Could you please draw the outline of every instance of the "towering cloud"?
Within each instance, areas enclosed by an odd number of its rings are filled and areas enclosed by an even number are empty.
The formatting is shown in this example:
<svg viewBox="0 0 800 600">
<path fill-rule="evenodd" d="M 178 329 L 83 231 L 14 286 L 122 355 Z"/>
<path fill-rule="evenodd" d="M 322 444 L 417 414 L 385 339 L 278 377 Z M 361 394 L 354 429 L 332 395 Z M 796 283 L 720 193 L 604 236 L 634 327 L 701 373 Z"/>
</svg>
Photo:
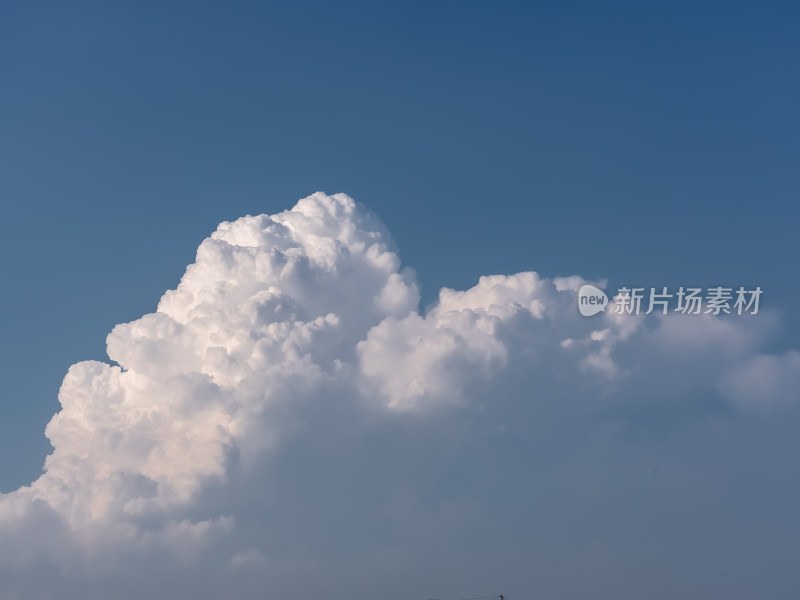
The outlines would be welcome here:
<svg viewBox="0 0 800 600">
<path fill-rule="evenodd" d="M 247 490 L 288 484 L 280 461 L 291 461 L 289 448 L 312 435 L 329 441 L 334 432 L 358 440 L 389 430 L 401 449 L 413 446 L 426 457 L 433 439 L 470 454 L 465 437 L 448 432 L 448 422 L 473 433 L 486 425 L 501 431 L 530 423 L 530 435 L 548 438 L 547 425 L 614 414 L 625 422 L 646 402 L 674 415 L 693 402 L 710 413 L 791 406 L 797 395 L 799 354 L 762 355 L 754 331 L 771 323 L 708 317 L 655 319 L 652 328 L 635 318 L 607 314 L 591 319 L 580 318 L 575 307 L 575 292 L 585 281 L 577 276 L 547 280 L 532 272 L 484 277 L 469 291 L 442 290 L 437 303 L 423 315 L 414 273 L 403 267 L 386 229 L 375 216 L 347 196 L 316 193 L 286 212 L 224 222 L 203 243 L 176 289 L 165 292 L 156 312 L 114 328 L 106 341 L 111 364 L 89 361 L 71 366 L 58 395 L 62 407 L 45 429 L 53 447 L 42 475 L 30 485 L 0 497 L 0 567 L 20 597 L 76 572 L 95 573 L 87 578 L 122 577 L 146 568 L 147 556 L 190 567 L 209 557 L 227 569 L 266 569 L 276 552 L 268 539 L 251 535 L 242 524 L 255 504 Z M 362 477 L 348 472 L 346 459 L 328 457 L 357 495 Z M 360 466 L 366 459 L 357 440 L 351 446 L 329 443 Z M 385 462 L 407 460 L 384 440 Z M 415 513 L 394 496 L 382 508 Z M 37 582 L 32 573 L 48 564 L 53 578 Z M 421 482 L 399 469 L 397 476 L 412 490 Z M 415 469 L 439 468 L 425 460 L 406 458 Z M 466 500 L 451 510 L 481 513 Z M 422 434 L 432 423 L 439 429 L 437 435 Z M 417 513 L 420 524 L 433 516 Z M 265 513 L 264 522 L 283 516 Z M 304 495 L 301 506 L 315 507 Z M 321 490 L 316 503 L 328 501 Z"/>
</svg>

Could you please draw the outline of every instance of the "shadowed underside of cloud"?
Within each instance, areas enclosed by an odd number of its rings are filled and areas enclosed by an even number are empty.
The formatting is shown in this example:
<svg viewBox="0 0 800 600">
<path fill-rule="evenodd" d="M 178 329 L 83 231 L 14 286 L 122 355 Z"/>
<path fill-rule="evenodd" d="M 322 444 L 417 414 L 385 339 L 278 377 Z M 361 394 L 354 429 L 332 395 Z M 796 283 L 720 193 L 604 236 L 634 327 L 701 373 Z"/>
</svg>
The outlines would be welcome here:
<svg viewBox="0 0 800 600">
<path fill-rule="evenodd" d="M 797 419 L 800 353 L 766 354 L 760 349 L 776 323 L 769 315 L 739 319 L 677 316 L 647 320 L 609 314 L 580 318 L 574 302 L 581 277 L 543 279 L 533 272 L 486 276 L 468 291 L 441 290 L 437 304 L 421 314 L 414 272 L 402 267 L 387 230 L 373 214 L 346 196 L 316 193 L 286 212 L 224 222 L 200 247 L 177 288 L 164 293 L 156 312 L 114 328 L 107 341 L 110 363 L 84 362 L 71 366 L 58 395 L 62 406 L 45 430 L 53 446 L 42 475 L 30 485 L 0 497 L 0 574 L 8 597 L 173 597 L 176 592 L 204 598 L 291 596 L 378 594 L 391 598 L 433 592 L 454 578 L 465 593 L 470 585 L 506 585 L 524 595 L 536 590 L 610 597 L 627 589 L 657 598 L 692 589 L 748 590 L 738 579 L 720 585 L 719 569 L 745 564 L 784 582 L 791 577 L 779 558 L 797 547 L 797 536 L 781 538 L 770 566 L 760 565 L 753 546 L 775 536 L 775 522 L 758 529 L 744 525 L 751 510 L 768 509 L 780 516 L 798 494 L 797 483 L 778 474 L 796 449 L 788 432 Z M 720 553 L 711 570 L 703 572 L 688 557 Z M 680 572 L 668 586 L 654 590 L 647 579 L 673 572 Z M 699 531 L 688 553 L 679 534 Z M 524 588 L 531 569 L 538 573 L 540 588 Z M 587 588 L 572 580 L 580 572 Z"/>
</svg>

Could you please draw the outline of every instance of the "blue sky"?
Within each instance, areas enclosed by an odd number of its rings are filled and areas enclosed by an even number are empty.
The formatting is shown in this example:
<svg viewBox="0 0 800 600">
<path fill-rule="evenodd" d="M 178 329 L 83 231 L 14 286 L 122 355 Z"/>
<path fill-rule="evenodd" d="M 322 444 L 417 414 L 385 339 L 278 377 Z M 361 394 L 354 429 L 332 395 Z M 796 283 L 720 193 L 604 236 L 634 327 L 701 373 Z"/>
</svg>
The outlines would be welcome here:
<svg viewBox="0 0 800 600">
<path fill-rule="evenodd" d="M 617 285 L 759 285 L 765 290 L 762 302 L 780 321 L 765 347 L 774 352 L 800 347 L 800 321 L 793 309 L 799 289 L 796 276 L 800 141 L 800 81 L 798 77 L 800 8 L 794 3 L 498 3 L 456 2 L 419 3 L 99 2 L 6 2 L 0 10 L 0 261 L 5 291 L 0 297 L 0 411 L 0 490 L 7 492 L 36 478 L 50 446 L 42 431 L 57 408 L 57 391 L 69 365 L 85 359 L 106 360 L 105 338 L 114 326 L 153 311 L 163 291 L 174 288 L 200 242 L 221 222 L 249 214 L 278 213 L 314 191 L 344 192 L 373 210 L 392 232 L 404 264 L 416 269 L 424 306 L 434 300 L 441 286 L 468 289 L 484 274 L 534 270 L 546 277 L 576 275 Z"/>
</svg>

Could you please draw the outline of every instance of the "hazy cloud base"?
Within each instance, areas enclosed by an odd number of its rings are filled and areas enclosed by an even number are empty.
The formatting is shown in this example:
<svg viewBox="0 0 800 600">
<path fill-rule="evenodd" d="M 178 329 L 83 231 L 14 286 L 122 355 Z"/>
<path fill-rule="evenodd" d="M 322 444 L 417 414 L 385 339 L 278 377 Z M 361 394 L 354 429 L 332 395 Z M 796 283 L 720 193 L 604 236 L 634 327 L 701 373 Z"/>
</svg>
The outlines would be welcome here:
<svg viewBox="0 0 800 600">
<path fill-rule="evenodd" d="M 792 598 L 800 586 L 793 559 L 800 550 L 800 524 L 794 513 L 800 497 L 796 465 L 800 352 L 770 354 L 763 350 L 780 323 L 769 312 L 753 317 L 579 317 L 574 300 L 581 277 L 545 279 L 532 272 L 484 277 L 469 291 L 442 290 L 437 303 L 421 313 L 415 274 L 402 267 L 387 230 L 375 216 L 345 195 L 316 193 L 283 213 L 222 223 L 201 245 L 177 288 L 164 293 L 156 312 L 113 329 L 107 340 L 110 363 L 84 362 L 72 365 L 58 394 L 62 407 L 45 430 L 54 448 L 36 482 L 0 497 L 0 577 L 3 598 L 345 598 L 358 594 L 392 598 L 460 597 L 501 590 L 510 597 L 754 597 L 769 583 L 772 598 Z"/>
</svg>

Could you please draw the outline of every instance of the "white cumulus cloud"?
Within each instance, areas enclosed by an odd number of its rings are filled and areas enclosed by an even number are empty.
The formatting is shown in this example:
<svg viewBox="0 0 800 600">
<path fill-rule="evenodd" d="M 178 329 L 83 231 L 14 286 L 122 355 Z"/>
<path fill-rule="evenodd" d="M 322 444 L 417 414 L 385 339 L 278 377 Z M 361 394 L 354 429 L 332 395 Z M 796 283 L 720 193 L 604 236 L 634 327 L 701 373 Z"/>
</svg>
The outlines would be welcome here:
<svg viewBox="0 0 800 600">
<path fill-rule="evenodd" d="M 327 503 L 324 480 L 329 474 L 355 483 L 354 492 L 380 495 L 381 474 L 371 492 L 363 474 L 348 473 L 347 464 L 370 468 L 360 444 L 388 426 L 404 451 L 385 455 L 386 469 L 400 455 L 424 471 L 413 455 L 415 434 L 425 438 L 416 449 L 425 457 L 435 443 L 461 448 L 463 438 L 422 434 L 427 425 L 453 419 L 467 430 L 484 425 L 500 433 L 531 422 L 531 436 L 550 434 L 537 428 L 582 414 L 632 415 L 646 403 L 670 411 L 702 397 L 735 409 L 766 405 L 787 406 L 797 399 L 798 353 L 764 354 L 760 347 L 759 325 L 741 319 L 674 316 L 655 320 L 652 328 L 633 317 L 608 313 L 589 320 L 578 316 L 575 293 L 585 281 L 577 276 L 547 280 L 532 272 L 482 277 L 469 291 L 441 290 L 438 301 L 423 314 L 414 272 L 403 266 L 386 229 L 374 215 L 346 195 L 315 193 L 287 211 L 224 222 L 201 245 L 177 287 L 164 293 L 156 312 L 114 328 L 106 340 L 111 364 L 89 361 L 71 366 L 59 392 L 61 408 L 45 429 L 53 448 L 41 476 L 29 485 L 0 497 L 0 564 L 20 597 L 51 585 L 67 571 L 116 573 L 122 579 L 157 557 L 185 566 L 204 560 L 238 572 L 269 569 L 281 551 L 243 526 L 257 502 L 230 500 L 251 490 L 291 487 L 279 464 L 311 430 L 332 449 L 323 453 L 332 469 L 314 472 L 321 490 L 301 497 L 310 520 L 316 506 Z M 387 523 L 405 513 L 433 529 L 481 517 L 481 506 L 468 497 L 448 498 L 429 510 L 413 490 L 421 483 L 398 466 L 389 488 L 404 480 L 409 487 L 377 502 Z M 32 578 L 32 568 L 45 563 L 55 569 L 51 578 Z M 464 425 L 457 415 L 477 415 Z M 93 590 L 106 589 L 100 576 Z M 264 513 L 262 522 L 282 517 Z"/>
</svg>

